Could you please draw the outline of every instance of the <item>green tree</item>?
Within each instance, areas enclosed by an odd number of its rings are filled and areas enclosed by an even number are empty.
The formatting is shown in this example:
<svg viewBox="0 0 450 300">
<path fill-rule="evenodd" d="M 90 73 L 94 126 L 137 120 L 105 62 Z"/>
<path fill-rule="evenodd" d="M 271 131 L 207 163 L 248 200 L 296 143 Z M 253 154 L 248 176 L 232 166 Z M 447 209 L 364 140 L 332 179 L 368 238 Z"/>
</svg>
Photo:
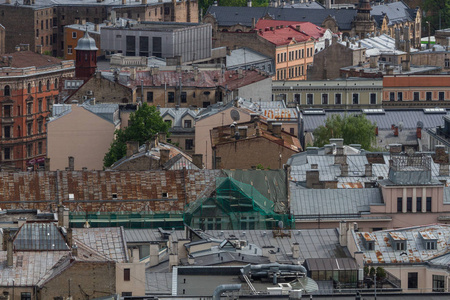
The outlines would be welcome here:
<svg viewBox="0 0 450 300">
<path fill-rule="evenodd" d="M 377 280 L 381 280 L 385 278 L 386 278 L 386 271 L 381 267 L 377 267 L 376 270 L 376 274 Z"/>
<path fill-rule="evenodd" d="M 343 138 L 346 144 L 361 144 L 362 149 L 373 150 L 372 145 L 375 144 L 376 139 L 375 132 L 376 125 L 366 118 L 365 114 L 358 115 L 352 114 L 346 115 L 333 114 L 325 120 L 325 125 L 317 127 L 313 132 L 314 138 L 314 145 L 317 147 L 321 147 L 329 143 L 329 138 Z"/>
<path fill-rule="evenodd" d="M 427 21 L 430 22 L 431 35 L 434 35 L 435 30 L 442 28 L 443 29 L 450 27 L 450 0 L 424 0 L 423 5 L 423 9 L 426 14 L 426 18 L 422 21 L 425 36 L 428 36 L 428 26 L 426 23 Z"/>
<path fill-rule="evenodd" d="M 119 160 L 126 155 L 127 146 L 126 145 L 127 141 L 136 141 L 140 144 L 143 144 L 160 132 L 168 133 L 170 125 L 168 123 L 164 122 L 155 106 L 150 106 L 145 103 L 134 113 L 130 113 L 129 126 L 123 129 L 115 130 L 116 139 L 111 144 L 109 151 L 105 154 L 104 161 L 104 167 L 110 167 L 115 162 Z"/>
</svg>

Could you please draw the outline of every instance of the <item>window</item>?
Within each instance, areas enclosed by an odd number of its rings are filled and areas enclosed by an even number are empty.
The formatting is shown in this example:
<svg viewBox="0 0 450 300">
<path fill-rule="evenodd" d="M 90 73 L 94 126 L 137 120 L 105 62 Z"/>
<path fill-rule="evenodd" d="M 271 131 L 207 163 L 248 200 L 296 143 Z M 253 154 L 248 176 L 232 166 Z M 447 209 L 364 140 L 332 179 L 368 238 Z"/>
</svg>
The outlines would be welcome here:
<svg viewBox="0 0 450 300">
<path fill-rule="evenodd" d="M 406 242 L 396 242 L 395 244 L 396 246 L 395 250 L 406 250 Z"/>
<path fill-rule="evenodd" d="M 359 104 L 359 94 L 357 93 L 353 93 L 352 97 L 353 101 L 354 106 L 355 105 Z"/>
<path fill-rule="evenodd" d="M 31 85 L 32 84 L 28 83 L 27 88 L 27 93 L 31 93 Z"/>
<path fill-rule="evenodd" d="M 149 38 L 146 36 L 140 36 L 139 39 L 139 55 L 141 56 L 148 57 L 149 55 Z"/>
<path fill-rule="evenodd" d="M 194 145 L 193 144 L 193 139 L 186 139 L 185 142 L 185 150 L 192 150 Z"/>
<path fill-rule="evenodd" d="M 153 103 L 153 92 L 147 92 L 147 103 Z"/>
<path fill-rule="evenodd" d="M 11 126 L 4 126 L 3 129 L 3 134 L 4 138 L 11 138 Z"/>
<path fill-rule="evenodd" d="M 58 79 L 56 78 L 54 82 L 54 88 L 57 89 L 58 89 Z"/>
<path fill-rule="evenodd" d="M 184 120 L 184 128 L 192 128 L 192 120 Z"/>
<path fill-rule="evenodd" d="M 412 212 L 412 197 L 407 197 L 407 212 Z"/>
<path fill-rule="evenodd" d="M 132 292 L 122 292 L 121 296 L 123 297 L 132 296 Z"/>
<path fill-rule="evenodd" d="M 307 94 L 307 103 L 305 104 L 309 105 L 313 105 L 314 99 L 313 101 L 314 95 L 312 94 Z"/>
<path fill-rule="evenodd" d="M 152 37 L 152 55 L 158 57 L 162 57 L 162 38 L 160 37 Z"/>
<path fill-rule="evenodd" d="M 413 95 L 414 99 L 412 100 L 416 101 L 419 101 L 420 99 L 420 93 L 418 92 L 414 92 L 414 97 Z"/>
<path fill-rule="evenodd" d="M 187 93 L 185 92 L 181 92 L 181 103 L 186 103 L 187 101 Z"/>
<path fill-rule="evenodd" d="M 342 94 L 338 93 L 336 94 L 335 95 L 335 104 L 337 105 L 341 105 L 342 103 Z"/>
<path fill-rule="evenodd" d="M 408 289 L 417 289 L 418 287 L 418 273 L 416 272 L 409 272 L 408 275 Z"/>
<path fill-rule="evenodd" d="M 42 154 L 43 153 L 42 150 L 43 143 L 42 142 L 38 142 L 38 154 Z"/>
<path fill-rule="evenodd" d="M 427 212 L 431 212 L 432 210 L 432 198 L 430 197 L 426 197 L 426 210 Z"/>
<path fill-rule="evenodd" d="M 416 211 L 420 212 L 421 210 L 422 212 L 422 197 L 417 197 L 416 200 Z"/>
<path fill-rule="evenodd" d="M 29 300 L 33 299 L 31 297 L 31 293 L 29 292 L 22 292 L 21 295 L 21 300 Z"/>
<path fill-rule="evenodd" d="M 33 155 L 33 150 L 32 152 L 33 146 L 32 144 L 28 144 L 27 147 L 27 157 L 32 157 Z"/>
<path fill-rule="evenodd" d="M 366 246 L 367 244 L 367 250 L 374 250 L 374 242 L 372 241 L 368 242 L 367 242 Z"/>
<path fill-rule="evenodd" d="M 42 112 L 42 108 L 43 100 L 41 97 L 39 100 L 38 98 L 38 111 L 41 112 Z"/>
<path fill-rule="evenodd" d="M 135 56 L 136 54 L 135 49 L 136 51 L 136 37 L 134 36 L 126 36 L 126 56 Z"/>
<path fill-rule="evenodd" d="M 439 101 L 444 101 L 445 99 L 445 93 L 443 92 L 439 92 L 438 96 L 439 94 Z"/>
<path fill-rule="evenodd" d="M 41 92 L 42 92 L 42 83 L 43 82 L 39 81 L 39 87 L 38 91 Z"/>
<path fill-rule="evenodd" d="M 301 104 L 301 94 L 294 94 L 294 102 L 297 104 Z"/>
<path fill-rule="evenodd" d="M 432 101 L 432 92 L 426 92 L 426 101 Z"/>
<path fill-rule="evenodd" d="M 75 39 L 77 38 L 77 32 L 72 32 L 72 38 Z"/>
<path fill-rule="evenodd" d="M 450 68 L 450 60 L 449 59 L 445 59 L 445 68 Z"/>
<path fill-rule="evenodd" d="M 11 96 L 10 86 L 8 85 L 7 84 L 4 88 L 4 96 Z"/>
<path fill-rule="evenodd" d="M 432 275 L 433 287 L 433 292 L 444 292 L 445 290 L 445 277 L 442 275 Z"/>
<path fill-rule="evenodd" d="M 130 270 L 129 268 L 125 268 L 124 271 L 124 281 L 130 281 Z"/>
<path fill-rule="evenodd" d="M 9 148 L 4 148 L 3 151 L 4 160 L 9 160 L 13 158 L 11 156 L 12 152 L 11 148 L 7 147 Z"/>
<path fill-rule="evenodd" d="M 437 249 L 437 245 L 436 241 L 427 241 L 425 244 L 425 248 L 428 250 L 435 250 Z"/>
<path fill-rule="evenodd" d="M 402 212 L 402 199 L 403 198 L 399 197 L 397 199 L 397 212 Z"/>
<path fill-rule="evenodd" d="M 27 114 L 32 114 L 32 103 L 30 102 L 28 103 L 27 104 Z"/>
<path fill-rule="evenodd" d="M 389 94 L 390 96 L 389 97 L 390 101 L 395 101 L 395 93 L 394 92 L 390 92 Z"/>
<path fill-rule="evenodd" d="M 376 93 L 371 93 L 370 96 L 370 104 L 375 105 L 377 102 L 377 97 Z"/>
<path fill-rule="evenodd" d="M 38 122 L 38 133 L 42 133 L 43 129 L 43 122 L 44 121 L 40 120 Z"/>
<path fill-rule="evenodd" d="M 28 122 L 30 123 L 27 123 L 27 135 L 30 136 L 32 135 L 32 124 L 33 126 L 32 122 Z"/>
<path fill-rule="evenodd" d="M 328 103 L 328 94 L 322 94 L 322 103 L 323 105 L 327 105 Z"/>
<path fill-rule="evenodd" d="M 73 52 L 73 50 L 72 45 L 68 45 L 67 54 L 71 55 Z"/>
<path fill-rule="evenodd" d="M 3 108 L 3 116 L 6 117 L 11 117 L 12 115 L 12 105 L 4 105 Z"/>
<path fill-rule="evenodd" d="M 402 92 L 398 92 L 397 95 L 397 100 L 399 101 L 403 101 L 403 93 Z"/>
<path fill-rule="evenodd" d="M 168 92 L 168 102 L 170 103 L 174 103 L 175 97 L 175 96 L 174 92 Z"/>
</svg>

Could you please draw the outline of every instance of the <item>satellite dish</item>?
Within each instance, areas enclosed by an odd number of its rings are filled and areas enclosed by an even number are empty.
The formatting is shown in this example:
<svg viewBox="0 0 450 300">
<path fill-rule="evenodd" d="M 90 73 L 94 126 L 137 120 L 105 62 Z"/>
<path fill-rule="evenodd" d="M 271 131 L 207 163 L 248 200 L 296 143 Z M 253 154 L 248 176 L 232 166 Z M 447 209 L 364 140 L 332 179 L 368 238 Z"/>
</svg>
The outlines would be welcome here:
<svg viewBox="0 0 450 300">
<path fill-rule="evenodd" d="M 240 116 L 239 111 L 235 110 L 237 109 L 232 109 L 230 112 L 230 117 L 231 117 L 233 121 L 238 121 L 240 120 Z"/>
<path fill-rule="evenodd" d="M 423 122 L 422 121 L 418 121 L 417 123 L 417 127 L 419 128 L 423 128 L 424 126 Z"/>
</svg>

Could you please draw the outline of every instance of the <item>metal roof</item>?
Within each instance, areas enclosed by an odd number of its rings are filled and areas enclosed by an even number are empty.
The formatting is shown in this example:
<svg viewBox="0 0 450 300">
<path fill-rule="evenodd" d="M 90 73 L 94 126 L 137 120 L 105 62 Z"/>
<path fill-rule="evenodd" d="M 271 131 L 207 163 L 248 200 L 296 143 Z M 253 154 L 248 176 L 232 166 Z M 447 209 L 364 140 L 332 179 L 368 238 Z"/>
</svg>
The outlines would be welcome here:
<svg viewBox="0 0 450 300">
<path fill-rule="evenodd" d="M 370 212 L 370 204 L 382 204 L 383 202 L 380 189 L 376 188 L 352 189 L 309 189 L 299 188 L 296 184 L 290 183 L 291 193 L 291 213 L 298 218 L 306 218 L 329 217 L 338 218 L 341 216 L 350 216 L 359 217 L 362 213 L 366 213 Z"/>
<path fill-rule="evenodd" d="M 351 258 L 310 258 L 305 260 L 306 267 L 308 271 L 326 271 L 331 270 L 335 271 L 346 270 L 358 270 L 359 268 L 358 264 L 356 263 L 355 259 Z"/>
<path fill-rule="evenodd" d="M 54 223 L 25 223 L 19 230 L 15 237 L 13 242 L 14 250 L 19 251 L 58 251 L 69 250 L 69 248 L 61 233 L 58 229 Z"/>
<path fill-rule="evenodd" d="M 230 54 L 226 56 L 226 64 L 227 68 L 231 68 L 235 66 L 245 65 L 258 63 L 264 61 L 271 61 L 272 57 L 266 56 L 249 48 L 244 47 L 234 50 L 232 50 Z"/>
<path fill-rule="evenodd" d="M 439 265 L 443 264 L 447 268 L 449 257 L 448 242 L 450 238 L 450 229 L 449 225 L 440 224 L 420 226 L 394 230 L 375 231 L 371 233 L 374 238 L 374 250 L 369 250 L 364 247 L 364 242 L 361 236 L 362 233 L 355 233 L 354 237 L 358 247 L 363 251 L 364 259 L 365 263 L 395 263 L 420 263 L 429 261 L 433 264 Z M 426 249 L 425 241 L 418 236 L 422 233 L 430 233 L 437 237 L 437 245 L 436 249 L 430 250 Z M 406 241 L 406 249 L 399 251 L 394 248 L 389 237 L 389 236 L 402 236 L 401 241 Z"/>
<path fill-rule="evenodd" d="M 402 22 L 409 21 L 414 21 L 413 17 L 411 14 L 411 10 L 403 1 L 397 1 L 399 2 L 386 3 L 383 5 L 376 5 L 372 6 L 371 15 L 381 15 L 386 14 L 389 21 L 390 26 L 398 21 Z"/>
<path fill-rule="evenodd" d="M 189 108 L 182 108 L 178 107 L 180 108 L 158 108 L 159 111 L 162 118 L 166 117 L 164 116 L 169 116 L 173 119 L 172 124 L 173 127 L 183 127 L 183 125 L 182 121 L 186 115 L 190 116 L 195 119 L 200 111 L 202 110 L 198 109 L 194 110 Z"/>
</svg>

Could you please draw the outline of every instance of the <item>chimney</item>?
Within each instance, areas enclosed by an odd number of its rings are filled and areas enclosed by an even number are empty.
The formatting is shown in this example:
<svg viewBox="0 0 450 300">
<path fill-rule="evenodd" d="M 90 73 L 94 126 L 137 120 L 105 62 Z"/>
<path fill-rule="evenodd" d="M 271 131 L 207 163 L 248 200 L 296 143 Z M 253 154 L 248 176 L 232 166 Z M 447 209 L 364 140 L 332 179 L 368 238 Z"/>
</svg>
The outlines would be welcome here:
<svg viewBox="0 0 450 300">
<path fill-rule="evenodd" d="M 370 64 L 370 68 L 377 68 L 378 66 L 377 62 L 378 60 L 377 56 L 370 56 L 369 59 Z"/>
<path fill-rule="evenodd" d="M 273 123 L 277 122 L 276 121 L 275 119 L 268 119 L 267 122 L 267 129 L 269 132 L 273 132 Z"/>
<path fill-rule="evenodd" d="M 230 126 L 230 136 L 233 137 L 235 136 L 236 130 L 236 126 L 233 122 Z"/>
<path fill-rule="evenodd" d="M 12 268 L 13 266 L 13 238 L 9 233 L 7 236 L 6 242 L 7 260 L 7 266 L 8 268 Z"/>
<path fill-rule="evenodd" d="M 242 139 L 247 137 L 248 127 L 249 126 L 239 126 L 238 129 L 241 140 Z"/>
<path fill-rule="evenodd" d="M 159 150 L 160 154 L 160 166 L 162 166 L 169 160 L 170 156 L 170 150 L 168 149 L 161 149 Z"/>
<path fill-rule="evenodd" d="M 77 257 L 78 255 L 78 248 L 76 244 L 76 243 L 72 246 L 71 250 L 72 254 L 73 257 Z"/>
<path fill-rule="evenodd" d="M 69 171 L 74 171 L 74 158 L 73 156 L 69 156 L 68 159 L 69 167 Z"/>
<path fill-rule="evenodd" d="M 320 183 L 319 172 L 319 170 L 307 170 L 306 173 L 306 187 L 309 188 L 313 188 L 318 184 Z"/>
<path fill-rule="evenodd" d="M 300 250 L 299 243 L 295 242 L 294 244 L 293 242 L 292 249 L 292 256 L 294 259 L 298 259 L 300 256 Z"/>
<path fill-rule="evenodd" d="M 376 126 L 375 129 L 375 134 L 377 137 L 379 133 L 378 130 L 378 126 Z"/>
<path fill-rule="evenodd" d="M 203 161 L 202 163 L 203 155 L 201 154 L 193 154 L 192 157 L 192 163 L 200 169 L 203 169 Z"/>
<path fill-rule="evenodd" d="M 166 139 L 167 135 L 165 132 L 159 132 L 158 134 L 158 138 L 159 142 L 166 143 Z"/>
<path fill-rule="evenodd" d="M 86 19 L 82 19 L 81 22 L 82 25 L 86 25 Z"/>
<path fill-rule="evenodd" d="M 340 246 L 345 247 L 347 246 L 347 225 L 345 221 L 341 221 L 339 224 L 339 240 Z"/>
<path fill-rule="evenodd" d="M 297 31 L 301 31 L 301 26 L 300 25 L 296 25 L 296 29 Z"/>
<path fill-rule="evenodd" d="M 259 121 L 259 114 L 257 113 L 250 113 L 250 122 L 254 122 Z"/>
<path fill-rule="evenodd" d="M 416 131 L 416 135 L 418 139 L 421 139 L 422 138 L 421 131 L 421 127 L 417 127 Z"/>
<path fill-rule="evenodd" d="M 138 153 L 139 149 L 139 142 L 135 141 L 127 141 L 126 146 L 127 144 L 127 149 L 126 156 L 129 157 L 137 153 Z"/>
<path fill-rule="evenodd" d="M 99 32 L 100 30 L 100 25 L 99 24 L 95 24 L 94 27 L 94 31 Z"/>
<path fill-rule="evenodd" d="M 394 126 L 394 136 L 397 137 L 399 135 L 398 126 Z"/>
<path fill-rule="evenodd" d="M 447 163 L 443 163 L 439 164 L 439 176 L 449 176 L 449 164 Z"/>
<path fill-rule="evenodd" d="M 365 176 L 367 177 L 371 177 L 373 176 L 372 169 L 372 164 L 366 164 L 365 167 Z"/>
<path fill-rule="evenodd" d="M 332 155 L 333 153 L 333 145 L 329 144 L 325 145 L 324 146 L 324 154 L 327 155 Z"/>
<path fill-rule="evenodd" d="M 349 167 L 348 164 L 342 164 L 340 165 L 341 175 L 339 176 L 343 177 L 347 177 L 348 175 L 348 171 Z"/>
<path fill-rule="evenodd" d="M 342 146 L 337 146 L 336 149 L 336 153 L 334 163 L 337 164 L 342 165 L 347 164 L 346 154 L 345 156 L 344 151 L 344 147 Z"/>
<path fill-rule="evenodd" d="M 389 150 L 390 154 L 396 154 L 401 153 L 402 149 L 402 145 L 400 144 L 389 144 Z"/>
<path fill-rule="evenodd" d="M 344 139 L 342 138 L 333 138 L 329 139 L 330 144 L 334 144 L 339 147 L 339 146 L 343 146 L 344 144 Z"/>
<path fill-rule="evenodd" d="M 247 7 L 252 7 L 252 1 L 251 0 L 247 0 Z M 254 27 L 253 26 L 253 28 L 254 28 Z"/>
<path fill-rule="evenodd" d="M 313 170 L 317 170 L 318 168 L 318 164 L 311 164 L 311 169 Z"/>
<path fill-rule="evenodd" d="M 394 73 L 394 67 L 392 66 L 386 66 L 385 71 L 386 69 L 386 75 L 393 75 Z"/>
<path fill-rule="evenodd" d="M 402 66 L 402 71 L 410 71 L 410 61 L 408 60 L 404 60 L 401 62 Z"/>
<path fill-rule="evenodd" d="M 3 242 L 2 247 L 2 251 L 7 251 L 7 242 L 10 237 L 10 230 L 6 228 L 4 230 L 3 228 L 2 244 Z"/>
<path fill-rule="evenodd" d="M 282 124 L 283 123 L 273 123 L 272 126 L 273 126 L 272 128 L 272 132 L 274 136 L 281 138 Z"/>
<path fill-rule="evenodd" d="M 6 0 L 5 3 L 6 4 L 11 4 L 11 0 Z"/>
<path fill-rule="evenodd" d="M 443 145 L 436 145 L 435 148 L 435 152 L 434 161 L 439 163 L 444 162 L 448 162 L 448 155 L 445 150 L 445 146 Z"/>
<path fill-rule="evenodd" d="M 135 81 L 136 79 L 136 68 L 131 68 L 130 71 L 130 80 Z"/>
</svg>

